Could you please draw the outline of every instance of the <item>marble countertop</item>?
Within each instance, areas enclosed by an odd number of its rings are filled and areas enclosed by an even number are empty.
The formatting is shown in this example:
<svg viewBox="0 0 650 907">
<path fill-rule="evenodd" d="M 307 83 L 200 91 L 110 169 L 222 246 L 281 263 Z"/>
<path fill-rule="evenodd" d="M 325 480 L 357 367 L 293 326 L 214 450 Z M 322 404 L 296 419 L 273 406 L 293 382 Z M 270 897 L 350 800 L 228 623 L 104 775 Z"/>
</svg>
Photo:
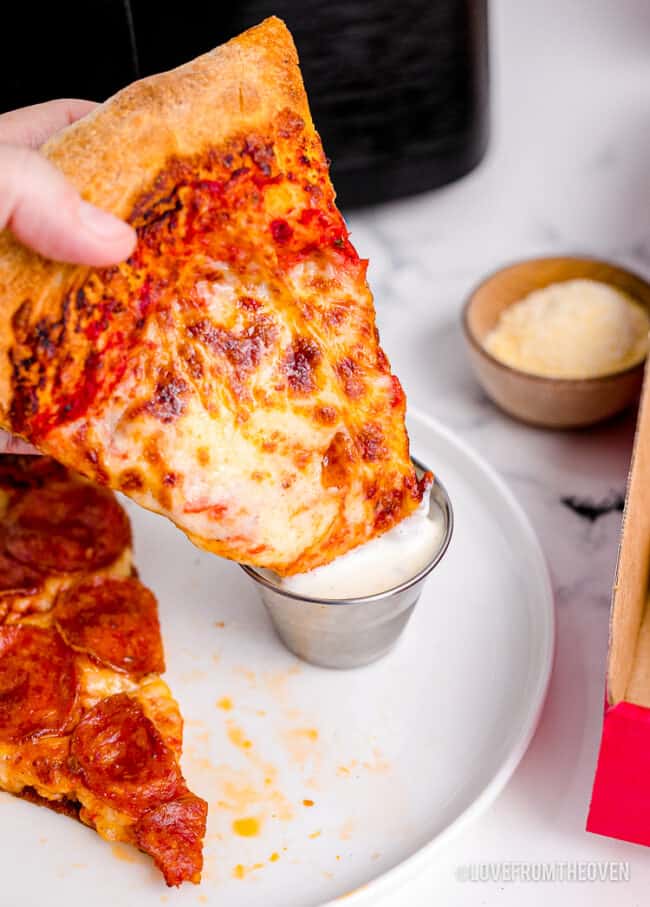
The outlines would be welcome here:
<svg viewBox="0 0 650 907">
<path fill-rule="evenodd" d="M 601 730 L 610 594 L 616 558 L 622 503 L 634 432 L 634 413 L 585 432 L 551 433 L 519 425 L 498 411 L 484 396 L 469 371 L 460 328 L 461 307 L 470 289 L 486 274 L 510 260 L 537 255 L 579 252 L 616 261 L 650 278 L 650 5 L 644 0 L 492 0 L 491 9 L 493 132 L 487 158 L 474 173 L 446 189 L 353 214 L 348 219 L 356 246 L 371 262 L 370 271 L 383 343 L 412 403 L 440 419 L 483 454 L 508 482 L 531 519 L 548 558 L 555 587 L 558 622 L 557 655 L 549 695 L 535 739 L 510 784 L 486 814 L 435 854 L 425 872 L 377 903 L 384 907 L 431 905 L 547 904 L 631 905 L 645 903 L 650 882 L 650 850 L 585 833 L 584 828 Z M 630 861 L 629 882 L 459 882 L 454 875 L 459 865 L 482 861 Z"/>
</svg>

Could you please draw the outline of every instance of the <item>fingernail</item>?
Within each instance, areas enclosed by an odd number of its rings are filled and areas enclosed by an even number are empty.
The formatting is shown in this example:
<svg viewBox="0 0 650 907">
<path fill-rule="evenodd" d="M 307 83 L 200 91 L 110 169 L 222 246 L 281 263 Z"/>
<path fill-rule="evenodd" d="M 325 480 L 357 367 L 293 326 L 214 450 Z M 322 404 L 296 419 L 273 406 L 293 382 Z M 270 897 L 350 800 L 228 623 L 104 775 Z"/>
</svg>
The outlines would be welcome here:
<svg viewBox="0 0 650 907">
<path fill-rule="evenodd" d="M 121 220 L 111 214 L 84 201 L 81 201 L 79 207 L 79 217 L 85 227 L 97 236 L 103 239 L 110 240 L 123 239 L 127 233 L 131 233 L 131 228 Z"/>
</svg>

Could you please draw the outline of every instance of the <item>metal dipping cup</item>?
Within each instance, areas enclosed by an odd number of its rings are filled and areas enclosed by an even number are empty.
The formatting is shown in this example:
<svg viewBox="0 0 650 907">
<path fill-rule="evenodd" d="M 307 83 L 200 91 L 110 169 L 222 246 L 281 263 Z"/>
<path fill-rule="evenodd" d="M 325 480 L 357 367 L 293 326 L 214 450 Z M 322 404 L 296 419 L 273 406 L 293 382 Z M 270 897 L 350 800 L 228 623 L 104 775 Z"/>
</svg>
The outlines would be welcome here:
<svg viewBox="0 0 650 907">
<path fill-rule="evenodd" d="M 430 494 L 432 510 L 438 508 L 443 518 L 443 537 L 431 560 L 413 577 L 397 586 L 368 596 L 345 599 L 321 599 L 302 596 L 282 589 L 270 573 L 242 565 L 243 569 L 255 584 L 279 638 L 290 651 L 306 662 L 327 668 L 348 669 L 370 664 L 387 654 L 396 642 L 404 629 L 420 596 L 424 582 L 444 556 L 453 533 L 453 512 L 449 498 L 442 484 L 435 478 Z M 425 472 L 425 467 L 413 457 L 413 462 L 419 477 Z"/>
</svg>

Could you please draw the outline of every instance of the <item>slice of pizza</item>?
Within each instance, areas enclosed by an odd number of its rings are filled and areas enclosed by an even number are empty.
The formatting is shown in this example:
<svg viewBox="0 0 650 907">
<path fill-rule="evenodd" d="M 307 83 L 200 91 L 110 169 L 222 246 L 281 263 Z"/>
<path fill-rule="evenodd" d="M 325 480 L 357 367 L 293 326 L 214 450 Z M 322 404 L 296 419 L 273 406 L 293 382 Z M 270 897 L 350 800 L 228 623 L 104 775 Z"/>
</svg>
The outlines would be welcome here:
<svg viewBox="0 0 650 907">
<path fill-rule="evenodd" d="M 91 486 L 49 459 L 29 457 L 0 458 L 1 519 L 0 526 L 0 789 L 77 818 L 108 840 L 130 843 L 151 855 L 170 886 L 200 879 L 207 804 L 188 790 L 179 765 L 182 743 L 182 719 L 177 705 L 163 679 L 164 659 L 155 597 L 132 573 L 129 520 L 111 492 Z"/>
<path fill-rule="evenodd" d="M 423 492 L 409 457 L 404 394 L 379 344 L 365 261 L 358 257 L 335 201 L 326 159 L 310 115 L 293 42 L 282 21 L 273 18 L 179 69 L 137 82 L 48 142 L 42 149 L 90 201 L 128 220 L 138 231 L 138 247 L 126 264 L 99 270 L 54 264 L 23 248 L 6 232 L 0 236 L 0 424 L 99 484 L 121 490 L 142 505 L 170 517 L 199 546 L 235 560 L 289 574 L 318 566 L 388 529 L 416 509 Z"/>
</svg>

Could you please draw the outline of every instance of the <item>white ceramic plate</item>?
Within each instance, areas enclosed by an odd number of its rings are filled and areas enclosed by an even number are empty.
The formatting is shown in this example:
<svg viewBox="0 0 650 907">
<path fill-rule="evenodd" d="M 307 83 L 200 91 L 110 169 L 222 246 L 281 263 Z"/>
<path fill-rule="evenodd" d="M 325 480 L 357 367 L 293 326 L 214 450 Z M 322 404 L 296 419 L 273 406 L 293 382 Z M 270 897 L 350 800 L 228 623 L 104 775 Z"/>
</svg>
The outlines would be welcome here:
<svg viewBox="0 0 650 907">
<path fill-rule="evenodd" d="M 436 471 L 449 491 L 455 511 L 455 534 L 448 553 L 430 579 L 402 640 L 384 661 L 356 671 L 335 672 L 303 665 L 281 647 L 247 578 L 236 566 L 199 552 L 169 523 L 128 504 L 135 531 L 136 555 L 142 578 L 158 595 L 168 663 L 167 677 L 186 717 L 184 769 L 191 787 L 211 804 L 203 884 L 169 891 L 146 857 L 122 845 L 111 845 L 72 820 L 0 794 L 0 903 L 20 907 L 98 907 L 203 904 L 236 907 L 312 907 L 352 892 L 345 904 L 353 905 L 377 895 L 427 859 L 446 836 L 487 806 L 505 784 L 529 744 L 543 702 L 552 663 L 554 628 L 552 591 L 542 553 L 528 521 L 501 480 L 459 440 L 428 418 L 414 414 L 410 420 L 413 453 Z M 233 831 L 233 822 L 252 819 L 238 828 L 250 831 L 259 822 L 259 833 L 244 838 Z"/>
</svg>

